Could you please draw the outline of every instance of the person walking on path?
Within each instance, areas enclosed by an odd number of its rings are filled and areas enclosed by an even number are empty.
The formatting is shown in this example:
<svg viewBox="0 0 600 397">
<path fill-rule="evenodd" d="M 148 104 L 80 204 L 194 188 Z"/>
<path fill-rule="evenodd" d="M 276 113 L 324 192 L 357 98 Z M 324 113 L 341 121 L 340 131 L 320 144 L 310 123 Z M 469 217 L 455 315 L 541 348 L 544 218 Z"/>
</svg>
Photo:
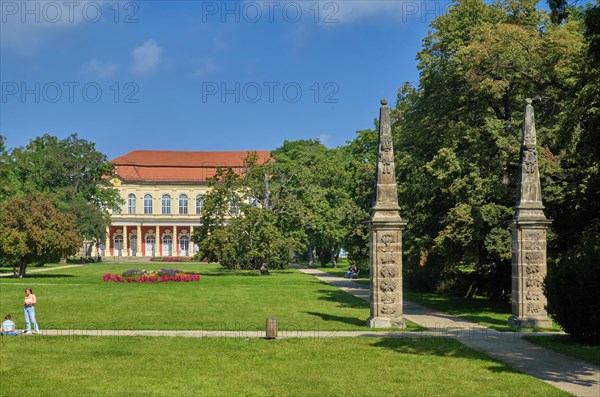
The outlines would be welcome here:
<svg viewBox="0 0 600 397">
<path fill-rule="evenodd" d="M 13 322 L 10 314 L 7 314 L 4 319 L 2 323 L 0 333 L 4 336 L 15 336 L 19 335 L 15 328 L 15 323 Z"/>
<path fill-rule="evenodd" d="M 34 307 L 37 301 L 36 296 L 32 292 L 31 288 L 28 288 L 25 290 L 26 296 L 24 300 L 24 312 L 26 324 L 26 329 L 25 334 L 31 334 L 31 324 L 32 322 L 36 333 L 40 334 L 39 328 L 35 316 L 35 309 Z"/>
</svg>

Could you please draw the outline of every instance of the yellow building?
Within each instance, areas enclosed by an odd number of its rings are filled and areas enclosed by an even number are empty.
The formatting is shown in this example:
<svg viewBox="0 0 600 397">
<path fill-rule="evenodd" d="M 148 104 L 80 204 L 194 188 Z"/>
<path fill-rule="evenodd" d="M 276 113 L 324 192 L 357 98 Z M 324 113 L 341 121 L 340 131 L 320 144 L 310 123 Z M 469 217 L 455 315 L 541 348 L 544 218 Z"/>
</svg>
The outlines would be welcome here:
<svg viewBox="0 0 600 397">
<path fill-rule="evenodd" d="M 194 229 L 199 223 L 199 215 L 203 202 L 203 196 L 208 190 L 207 179 L 213 177 L 218 167 L 230 167 L 240 174 L 243 167 L 243 160 L 250 152 L 244 151 L 224 152 L 151 151 L 137 150 L 112 160 L 116 167 L 116 176 L 113 180 L 113 184 L 119 191 L 121 197 L 125 202 L 120 211 L 113 213 L 111 226 L 107 230 L 106 242 L 100 246 L 100 255 L 110 257 L 186 257 L 194 255 L 194 249 L 190 239 Z M 257 151 L 260 163 L 269 158 L 269 151 Z"/>
</svg>

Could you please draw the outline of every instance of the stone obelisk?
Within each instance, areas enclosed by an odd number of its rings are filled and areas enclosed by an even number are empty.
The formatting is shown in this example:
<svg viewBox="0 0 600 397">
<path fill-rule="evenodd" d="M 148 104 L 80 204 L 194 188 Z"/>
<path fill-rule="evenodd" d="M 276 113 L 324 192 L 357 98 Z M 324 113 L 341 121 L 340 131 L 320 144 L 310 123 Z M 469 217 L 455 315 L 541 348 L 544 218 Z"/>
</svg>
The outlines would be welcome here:
<svg viewBox="0 0 600 397">
<path fill-rule="evenodd" d="M 371 212 L 371 216 L 368 222 L 370 231 L 370 316 L 368 320 L 368 325 L 373 328 L 389 328 L 394 327 L 405 328 L 405 323 L 403 318 L 402 295 L 402 234 L 407 222 L 400 218 L 395 174 L 393 145 L 387 100 L 383 99 L 380 111 L 379 142 L 374 203 Z"/>
<path fill-rule="evenodd" d="M 512 240 L 512 314 L 508 322 L 510 326 L 519 327 L 547 328 L 552 326 L 547 313 L 547 300 L 543 290 L 543 282 L 547 272 L 546 250 L 547 228 L 551 221 L 545 217 L 543 210 L 536 141 L 536 134 L 533 108 L 531 99 L 526 99 L 526 107 L 524 116 L 523 129 L 518 176 L 516 206 L 516 213 L 511 222 Z"/>
</svg>

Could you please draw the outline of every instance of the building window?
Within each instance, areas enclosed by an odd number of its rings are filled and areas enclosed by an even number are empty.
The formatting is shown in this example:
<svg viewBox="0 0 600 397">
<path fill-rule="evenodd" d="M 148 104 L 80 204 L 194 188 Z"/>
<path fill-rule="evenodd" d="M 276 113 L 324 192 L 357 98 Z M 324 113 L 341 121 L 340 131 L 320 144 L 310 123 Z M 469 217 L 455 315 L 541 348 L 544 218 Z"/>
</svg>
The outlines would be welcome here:
<svg viewBox="0 0 600 397">
<path fill-rule="evenodd" d="M 237 196 L 233 196 L 230 200 L 229 207 L 229 214 L 232 216 L 239 215 L 240 213 L 239 199 Z"/>
<path fill-rule="evenodd" d="M 171 214 L 171 198 L 168 194 L 164 194 L 162 197 L 162 214 Z"/>
<path fill-rule="evenodd" d="M 169 235 L 164 235 L 162 243 L 163 241 L 162 254 L 165 256 L 172 256 L 173 254 L 173 238 Z"/>
<path fill-rule="evenodd" d="M 182 235 L 179 240 L 180 250 L 180 254 L 184 256 L 189 256 L 189 236 L 185 235 Z"/>
<path fill-rule="evenodd" d="M 200 194 L 196 196 L 196 214 L 200 214 L 201 212 L 202 207 L 204 203 L 204 200 L 203 195 Z"/>
<path fill-rule="evenodd" d="M 135 214 L 136 212 L 136 198 L 135 194 L 129 194 L 128 197 L 127 201 L 128 207 L 128 213 L 131 214 Z"/>
<path fill-rule="evenodd" d="M 179 197 L 179 214 L 188 214 L 188 196 L 184 194 L 181 194 Z"/>
<path fill-rule="evenodd" d="M 153 212 L 153 199 L 152 195 L 148 194 L 147 193 L 144 197 L 144 214 L 152 214 Z"/>
<path fill-rule="evenodd" d="M 114 256 L 122 256 L 123 254 L 123 244 L 124 240 L 122 235 L 115 235 L 114 238 Z"/>
<path fill-rule="evenodd" d="M 145 255 L 154 257 L 156 253 L 155 254 L 156 243 L 156 239 L 154 235 L 147 235 L 145 241 L 146 244 Z"/>
</svg>

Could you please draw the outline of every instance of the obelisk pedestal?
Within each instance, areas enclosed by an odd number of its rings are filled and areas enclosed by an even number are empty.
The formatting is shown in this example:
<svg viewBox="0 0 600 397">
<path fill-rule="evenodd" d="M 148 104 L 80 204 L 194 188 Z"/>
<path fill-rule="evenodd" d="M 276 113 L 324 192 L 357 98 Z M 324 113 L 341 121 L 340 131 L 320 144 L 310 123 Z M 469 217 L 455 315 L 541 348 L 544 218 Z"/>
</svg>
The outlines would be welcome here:
<svg viewBox="0 0 600 397">
<path fill-rule="evenodd" d="M 368 325 L 373 328 L 405 328 L 405 322 L 403 318 L 402 273 L 402 234 L 407 222 L 401 219 L 399 211 L 395 173 L 393 146 L 387 100 L 383 99 L 381 103 L 379 133 L 379 146 L 374 204 L 371 210 L 371 217 L 368 222 L 370 231 L 370 316 L 368 320 Z"/>
<path fill-rule="evenodd" d="M 523 127 L 523 135 L 521 147 L 517 191 L 516 213 L 511 223 L 512 241 L 512 315 L 508 321 L 509 326 L 527 328 L 550 328 L 552 324 L 547 313 L 547 299 L 543 290 L 543 284 L 547 271 L 546 243 L 547 239 L 547 227 L 552 222 L 544 216 L 538 162 L 534 113 L 531 99 L 527 99 Z"/>
</svg>

